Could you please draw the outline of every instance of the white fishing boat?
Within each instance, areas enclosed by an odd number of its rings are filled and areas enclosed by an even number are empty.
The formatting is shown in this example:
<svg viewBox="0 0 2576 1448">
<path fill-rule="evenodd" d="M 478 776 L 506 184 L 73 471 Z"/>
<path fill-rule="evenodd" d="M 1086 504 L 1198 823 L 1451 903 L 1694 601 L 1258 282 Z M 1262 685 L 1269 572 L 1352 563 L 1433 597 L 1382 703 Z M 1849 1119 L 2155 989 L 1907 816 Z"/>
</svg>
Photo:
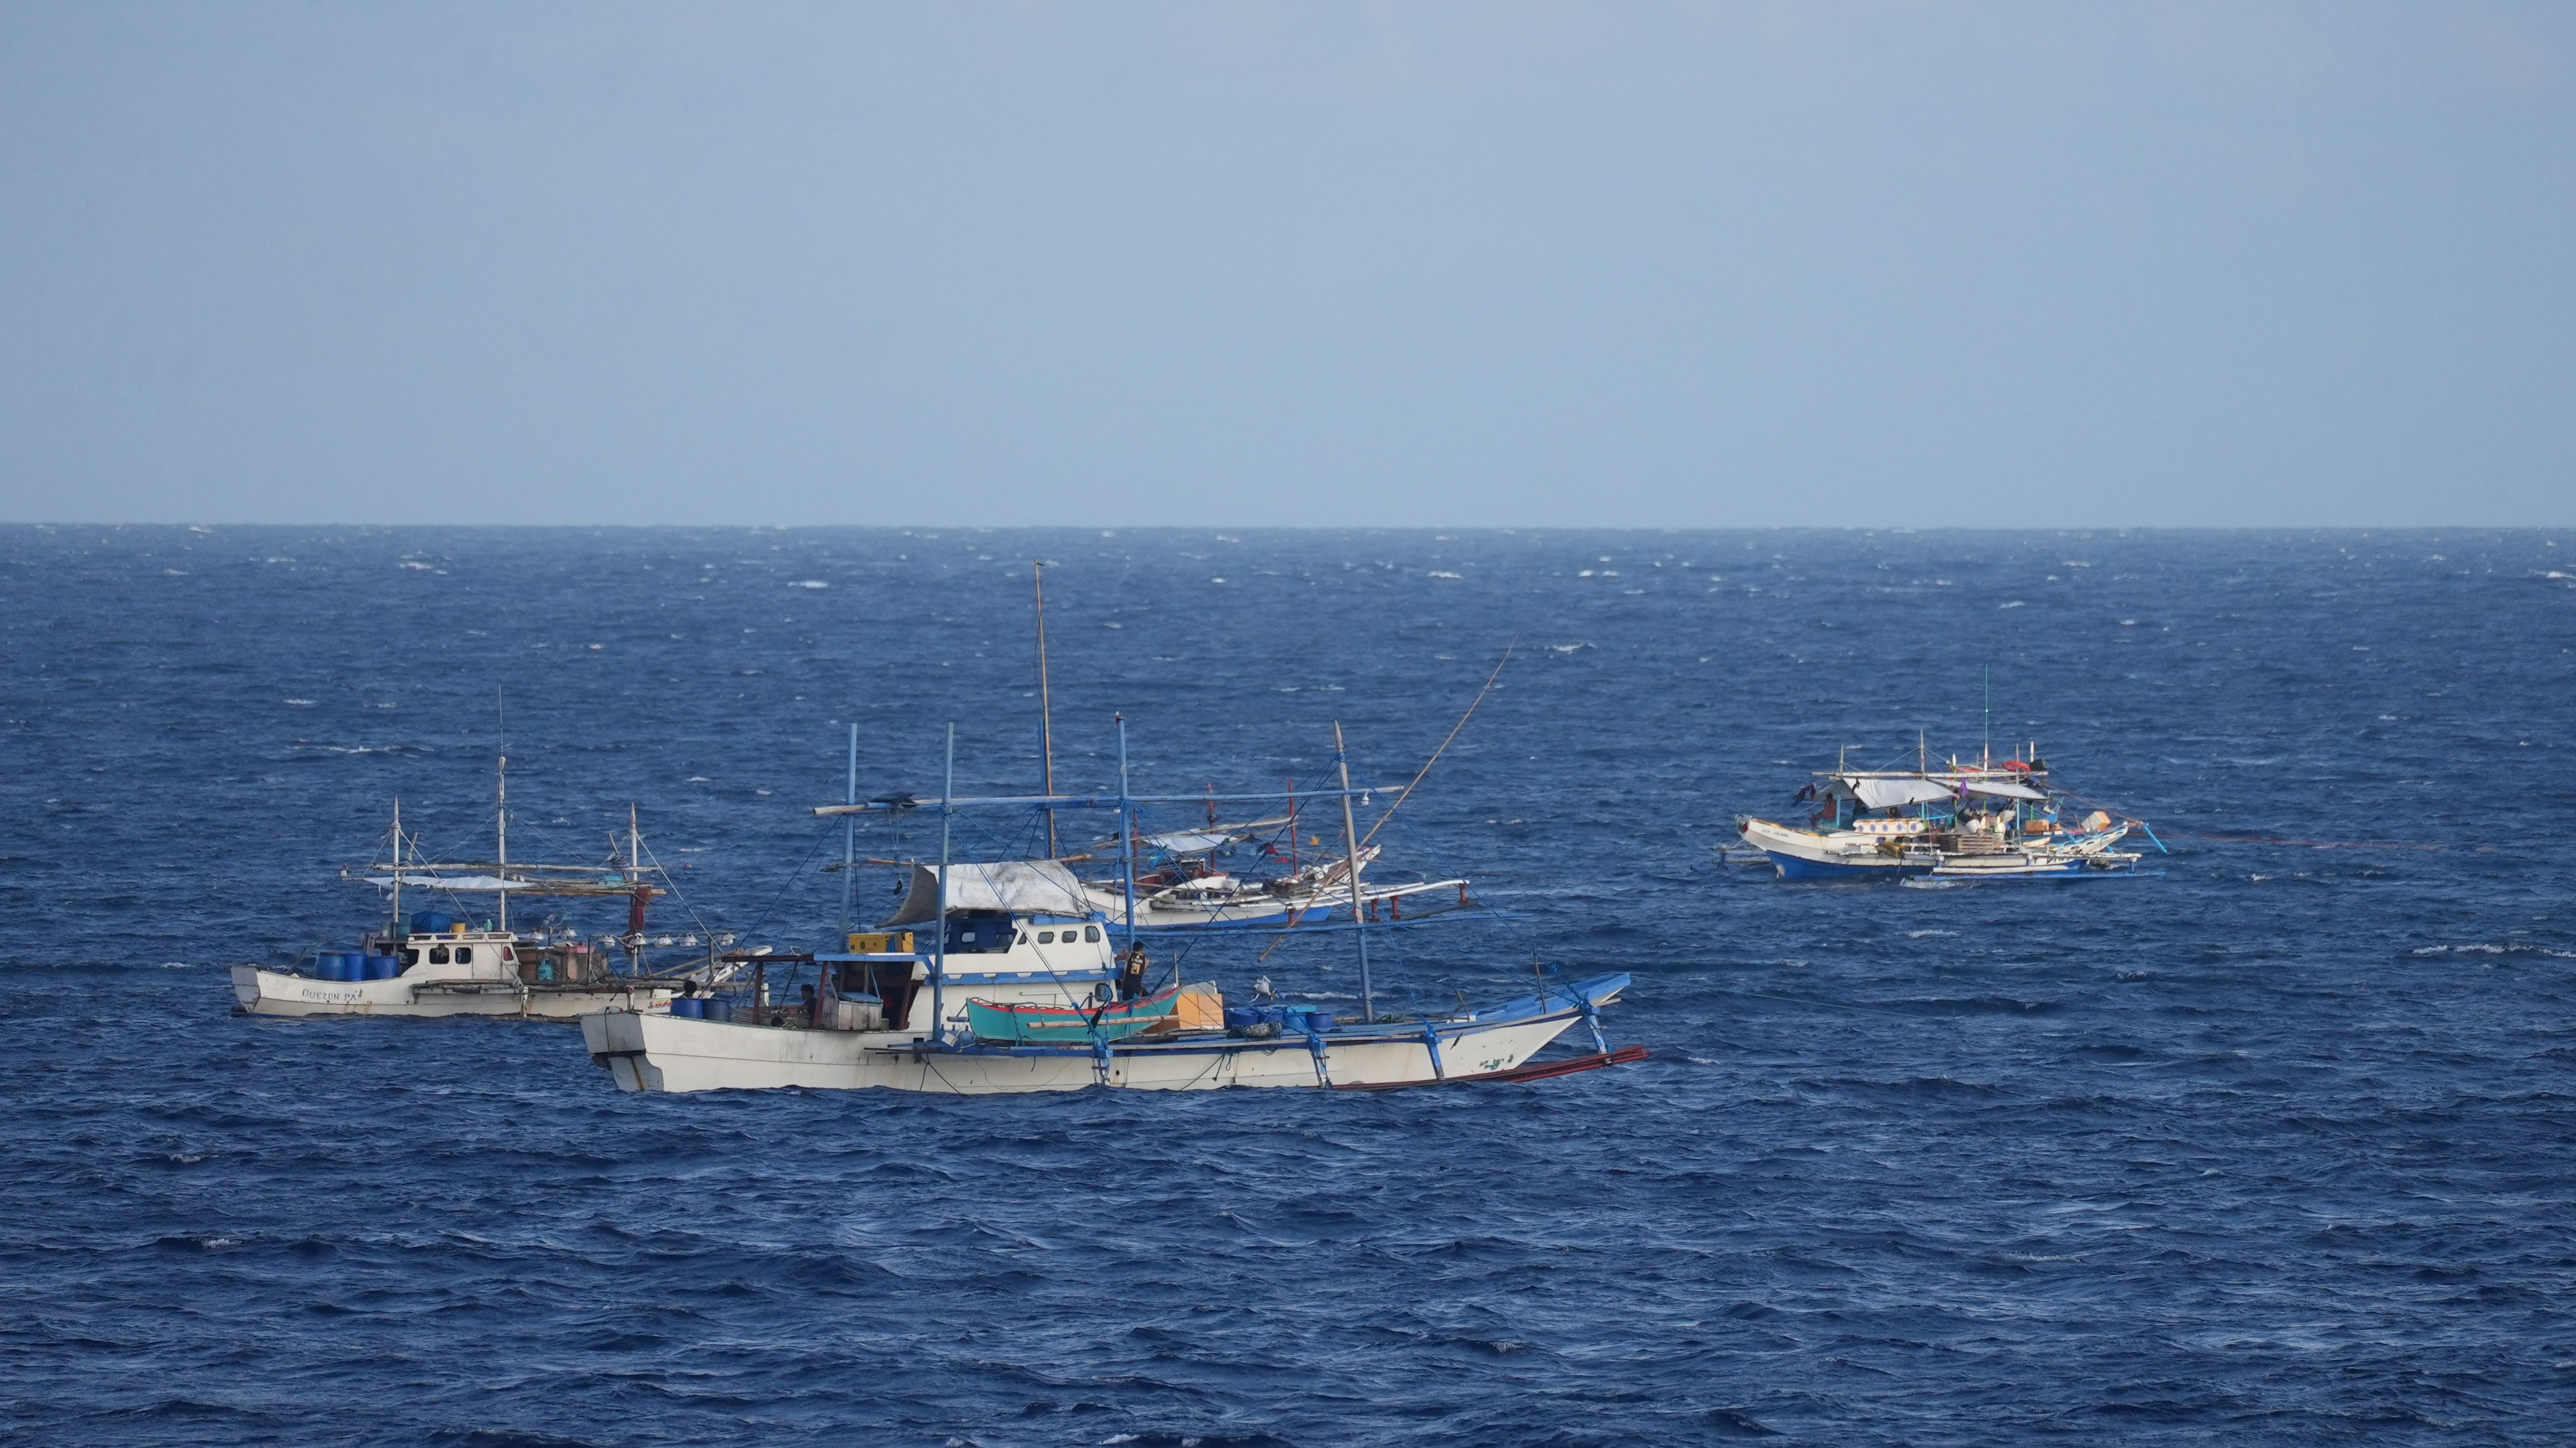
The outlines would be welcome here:
<svg viewBox="0 0 2576 1448">
<path fill-rule="evenodd" d="M 567 1020 L 620 1004 L 643 1008 L 665 1004 L 688 984 L 682 979 L 627 975 L 615 969 L 612 956 L 585 941 L 551 942 L 421 912 L 405 923 L 408 928 L 369 934 L 354 953 L 319 952 L 311 973 L 245 965 L 230 968 L 237 1008 L 241 1013 L 270 1016 L 480 1016 Z"/>
<path fill-rule="evenodd" d="M 383 890 L 390 906 L 385 923 L 362 933 L 355 950 L 316 949 L 288 968 L 238 963 L 229 968 L 237 1014 L 295 1017 L 384 1016 L 423 1017 L 483 1016 L 568 1021 L 613 1005 L 653 1008 L 722 973 L 713 952 L 731 938 L 709 937 L 707 966 L 663 973 L 646 969 L 644 923 L 648 903 L 661 892 L 643 859 L 642 836 L 631 811 L 627 862 L 597 866 L 512 863 L 508 858 L 505 758 L 496 817 L 497 858 L 493 863 L 431 864 L 418 859 L 418 837 L 403 830 L 400 801 L 394 803 L 389 861 L 341 876 Z M 551 923 L 531 932 L 512 931 L 509 916 L 511 897 L 619 897 L 628 903 L 627 931 L 618 936 L 590 939 Z M 446 908 L 403 912 L 405 889 L 446 901 Z M 462 902 L 490 898 L 495 913 L 479 920 L 464 912 Z"/>
<path fill-rule="evenodd" d="M 1207 863 L 1194 873 L 1182 872 L 1170 884 L 1141 879 L 1134 897 L 1137 930 L 1148 934 L 1187 930 L 1244 929 L 1278 930 L 1346 924 L 1354 918 L 1350 860 L 1339 856 L 1313 865 L 1295 865 L 1272 875 L 1244 875 Z M 1369 880 L 1366 872 L 1381 852 L 1372 844 L 1359 851 L 1361 918 L 1392 923 L 1474 908 L 1465 878 L 1400 881 Z M 1237 838 L 1205 831 L 1143 836 L 1139 843 L 1173 855 L 1214 852 L 1210 840 Z M 1096 909 L 1123 912 L 1127 898 L 1118 881 L 1088 881 L 1083 888 Z"/>
<path fill-rule="evenodd" d="M 1069 1040 L 994 1039 L 979 1034 L 978 1008 L 1041 1007 L 1097 1018 L 1116 1008 L 1121 971 L 1108 912 L 1090 909 L 1070 871 L 1055 861 L 919 867 L 922 883 L 880 934 L 853 937 L 860 947 L 901 945 L 900 926 L 925 926 L 940 942 L 915 949 L 872 948 L 817 956 L 825 986 L 808 1002 L 727 1001 L 718 1020 L 623 1005 L 582 1017 L 585 1045 L 623 1090 L 667 1092 L 801 1087 L 983 1094 L 1115 1088 L 1186 1090 L 1268 1086 L 1367 1088 L 1492 1078 L 1521 1079 L 1637 1059 L 1597 1039 L 1598 1015 L 1629 983 L 1623 974 L 1555 987 L 1478 1010 L 1418 1021 L 1343 1021 L 1327 1010 L 1254 1006 L 1227 1010 L 1213 986 L 1188 987 L 1178 994 L 1181 1008 L 1141 1031 Z M 1539 1051 L 1579 1024 L 1595 1030 L 1597 1052 L 1531 1068 Z"/>
<path fill-rule="evenodd" d="M 2143 823 L 2085 807 L 2049 783 L 2048 766 L 2032 745 L 2026 759 L 1931 762 L 1922 756 L 1912 770 L 1856 770 L 1839 763 L 1800 791 L 1795 802 L 1811 807 L 1805 821 L 1794 824 L 1742 815 L 1736 822 L 1739 837 L 1787 880 L 2051 877 L 2098 875 L 2132 869 L 2141 856 L 2112 848 Z"/>
<path fill-rule="evenodd" d="M 1149 996 L 1132 890 L 1114 914 L 1100 906 L 1066 865 L 1054 859 L 968 864 L 947 861 L 950 818 L 974 804 L 1042 809 L 1117 808 L 1129 880 L 1135 860 L 1122 721 L 1118 796 L 958 800 L 951 790 L 918 806 L 940 811 L 942 862 L 914 865 L 904 902 L 876 933 L 849 936 L 849 951 L 814 956 L 823 979 L 807 999 L 775 1000 L 764 983 L 708 1006 L 683 999 L 675 1009 L 616 1006 L 581 1019 L 591 1057 L 629 1092 L 805 1087 L 983 1094 L 1110 1088 L 1192 1090 L 1244 1087 L 1378 1088 L 1482 1080 L 1526 1080 L 1634 1061 L 1643 1048 L 1610 1049 L 1598 1016 L 1630 983 L 1624 974 L 1540 987 L 1530 996 L 1434 1017 L 1394 1020 L 1376 1015 L 1364 927 L 1355 931 L 1362 980 L 1359 1016 L 1257 1003 L 1228 1007 L 1213 985 L 1172 986 Z M 1548 1060 L 1539 1054 L 1577 1024 L 1588 1030 L 1593 1051 Z M 1360 847 L 1345 782 L 1341 798 L 1347 863 L 1356 864 Z M 848 815 L 886 806 L 851 803 L 817 811 Z"/>
</svg>

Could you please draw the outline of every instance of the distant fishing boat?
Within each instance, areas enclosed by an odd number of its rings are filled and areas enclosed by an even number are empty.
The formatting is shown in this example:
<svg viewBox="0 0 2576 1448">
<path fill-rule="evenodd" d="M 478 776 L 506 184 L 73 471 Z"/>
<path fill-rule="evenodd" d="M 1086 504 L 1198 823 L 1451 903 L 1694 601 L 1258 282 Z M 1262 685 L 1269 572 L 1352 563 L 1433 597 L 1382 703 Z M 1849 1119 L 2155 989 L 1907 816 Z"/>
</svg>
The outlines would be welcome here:
<svg viewBox="0 0 2576 1448">
<path fill-rule="evenodd" d="M 1139 798 L 1126 793 L 1124 721 L 1119 728 L 1119 794 L 961 800 L 954 796 L 954 729 L 950 730 L 948 785 L 939 800 L 855 803 L 818 808 L 833 815 L 934 807 L 941 817 L 941 860 L 913 864 L 903 903 L 876 931 L 850 934 L 844 950 L 811 956 L 822 977 L 805 1002 L 771 1001 L 764 985 L 711 1018 L 699 1013 L 617 1005 L 582 1017 L 585 1045 L 621 1089 L 650 1092 L 806 1087 L 984 1094 L 1111 1088 L 1186 1090 L 1250 1087 L 1374 1088 L 1478 1080 L 1530 1080 L 1637 1060 L 1644 1048 L 1610 1049 L 1598 1016 L 1630 983 L 1624 973 L 1557 985 L 1482 1008 L 1402 1020 L 1377 1016 L 1363 928 L 1354 931 L 1361 968 L 1360 1016 L 1258 1003 L 1229 1008 L 1213 984 L 1147 989 L 1148 960 L 1134 926 L 1132 889 L 1114 913 L 1100 905 L 1065 863 L 1053 859 L 963 863 L 949 860 L 951 818 L 963 808 L 1117 809 L 1126 879 L 1133 879 L 1136 836 L 1126 825 Z M 1577 1024 L 1589 1030 L 1594 1051 L 1569 1057 L 1537 1057 Z M 1345 859 L 1359 852 L 1358 831 L 1343 809 Z M 1349 789 L 1315 792 L 1348 803 Z"/>
<path fill-rule="evenodd" d="M 687 973 L 648 974 L 643 970 L 646 907 L 661 891 L 642 859 L 641 835 L 630 813 L 629 859 L 623 866 L 542 865 L 508 861 L 505 759 L 493 863 L 429 864 L 418 859 L 417 838 L 403 829 L 399 800 L 394 805 L 389 862 L 341 874 L 344 880 L 380 887 L 390 900 L 386 922 L 361 933 L 354 950 L 316 949 L 287 970 L 242 963 L 230 967 L 236 1014 L 291 1017 L 389 1016 L 420 1017 L 486 1016 L 567 1021 L 614 1004 L 664 1006 L 692 985 Z M 629 905 L 626 932 L 598 941 L 551 926 L 523 934 L 509 925 L 510 897 L 623 897 Z M 403 913 L 405 889 L 446 900 L 445 907 Z M 460 902 L 488 897 L 496 913 L 477 921 Z M 704 978 L 717 972 L 713 950 L 730 939 L 710 939 Z M 615 959 L 619 948 L 628 958 L 623 970 Z"/>
<path fill-rule="evenodd" d="M 1140 836 L 1137 843 L 1153 853 L 1148 866 L 1137 878 L 1134 899 L 1137 931 L 1149 934 L 1179 931 L 1316 929 L 1352 921 L 1355 894 L 1364 919 L 1399 922 L 1476 909 L 1465 878 L 1370 881 L 1366 871 L 1380 857 L 1380 846 L 1364 845 L 1357 856 L 1361 885 L 1353 892 L 1351 858 L 1339 854 L 1311 864 L 1301 863 L 1294 848 L 1295 818 L 1289 817 L 1250 824 Z M 1086 880 L 1085 893 L 1103 910 L 1123 911 L 1128 897 L 1121 880 Z M 1268 862 L 1271 873 L 1250 873 L 1221 857 L 1245 848 L 1255 853 L 1254 871 Z"/>
<path fill-rule="evenodd" d="M 1854 770 L 1841 763 L 1831 771 L 1818 771 L 1792 802 L 1809 807 L 1804 821 L 1792 823 L 1740 815 L 1737 834 L 1786 880 L 2084 878 L 2133 870 L 2141 855 L 2113 848 L 2142 823 L 2086 807 L 2049 783 L 2049 768 L 2033 743 L 2026 757 L 1933 765 L 1921 749 L 1912 770 Z"/>
</svg>

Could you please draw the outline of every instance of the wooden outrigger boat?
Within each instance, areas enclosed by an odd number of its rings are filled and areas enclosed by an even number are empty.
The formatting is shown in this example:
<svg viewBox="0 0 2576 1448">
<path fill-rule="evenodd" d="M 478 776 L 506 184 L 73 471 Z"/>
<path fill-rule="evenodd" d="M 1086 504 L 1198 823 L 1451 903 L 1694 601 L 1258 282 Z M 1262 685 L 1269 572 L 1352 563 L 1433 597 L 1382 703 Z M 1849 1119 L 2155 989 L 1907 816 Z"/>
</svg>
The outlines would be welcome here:
<svg viewBox="0 0 2576 1448">
<path fill-rule="evenodd" d="M 2121 819 L 2097 808 L 2088 813 L 2049 781 L 2048 767 L 2033 743 L 2025 758 L 1931 763 L 1921 750 L 1914 770 L 1855 770 L 1842 765 L 1818 773 L 1796 798 L 1811 809 L 1803 823 L 1787 823 L 1744 816 L 1735 821 L 1740 839 L 1770 862 L 1783 880 L 2082 878 L 2131 873 L 2142 856 L 2115 848 L 2134 828 L 2154 837 L 2141 821 Z"/>
<path fill-rule="evenodd" d="M 568 1021 L 612 1005 L 663 1006 L 690 985 L 687 974 L 644 972 L 644 916 L 649 901 L 662 892 L 642 858 L 641 836 L 630 813 L 629 860 L 624 866 L 561 866 L 509 862 L 504 783 L 494 863 L 431 865 L 416 859 L 416 838 L 403 830 L 399 800 L 394 804 L 391 864 L 341 875 L 386 890 L 391 905 L 386 923 L 362 933 L 354 951 L 316 950 L 289 969 L 238 963 L 229 969 L 237 1014 L 292 1017 L 392 1016 L 425 1017 L 479 1016 Z M 510 928 L 511 896 L 624 898 L 630 907 L 624 935 L 596 941 L 551 928 L 522 933 Z M 402 910 L 405 887 L 447 899 L 448 910 Z M 496 913 L 478 921 L 458 912 L 457 900 L 493 899 Z"/>
<path fill-rule="evenodd" d="M 877 932 L 849 936 L 847 951 L 814 955 L 825 976 L 810 1002 L 741 1001 L 713 1020 L 643 1006 L 606 1008 L 581 1019 L 588 1051 L 623 1090 L 671 1091 L 800 1087 L 986 1094 L 1109 1088 L 1180 1090 L 1283 1086 L 1342 1089 L 1532 1079 L 1639 1060 L 1643 1048 L 1610 1049 L 1599 1016 L 1630 984 L 1624 973 L 1541 987 L 1532 995 L 1434 1017 L 1389 1019 L 1375 1012 L 1364 927 L 1353 932 L 1360 954 L 1360 1016 L 1270 1005 L 1229 1008 L 1210 984 L 1144 992 L 1131 886 L 1118 919 L 1099 907 L 1067 866 L 1053 859 L 961 864 L 948 859 L 952 815 L 978 805 L 1047 809 L 1117 808 L 1130 881 L 1135 843 L 1120 721 L 1120 791 L 1115 797 L 1063 796 L 917 801 L 941 814 L 942 860 L 915 866 L 905 901 Z M 1580 1025 L 1594 1050 L 1550 1059 L 1539 1053 Z M 1345 769 L 1341 800 L 1347 856 L 1359 851 Z M 841 815 L 915 806 L 916 801 L 860 803 L 818 808 Z"/>
</svg>

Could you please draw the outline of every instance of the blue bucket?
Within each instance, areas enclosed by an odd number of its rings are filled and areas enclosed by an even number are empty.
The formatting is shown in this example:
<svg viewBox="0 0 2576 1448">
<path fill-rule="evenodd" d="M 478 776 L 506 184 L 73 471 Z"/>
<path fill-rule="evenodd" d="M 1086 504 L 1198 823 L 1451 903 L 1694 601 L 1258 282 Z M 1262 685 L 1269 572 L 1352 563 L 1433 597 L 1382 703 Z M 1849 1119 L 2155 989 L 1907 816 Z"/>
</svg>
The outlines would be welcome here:
<svg viewBox="0 0 2576 1448">
<path fill-rule="evenodd" d="M 1309 1021 L 1308 1029 L 1317 1033 L 1331 1032 L 1336 1026 L 1336 1016 L 1328 1011 L 1316 1010 L 1308 1013 Z"/>
<path fill-rule="evenodd" d="M 675 1017 L 695 1019 L 704 1019 L 707 1003 L 703 998 L 691 997 L 674 997 L 670 1004 L 670 1014 Z"/>
<path fill-rule="evenodd" d="M 399 974 L 399 964 L 396 958 L 390 955 L 369 955 L 364 958 L 365 978 L 371 980 L 393 979 Z"/>
</svg>

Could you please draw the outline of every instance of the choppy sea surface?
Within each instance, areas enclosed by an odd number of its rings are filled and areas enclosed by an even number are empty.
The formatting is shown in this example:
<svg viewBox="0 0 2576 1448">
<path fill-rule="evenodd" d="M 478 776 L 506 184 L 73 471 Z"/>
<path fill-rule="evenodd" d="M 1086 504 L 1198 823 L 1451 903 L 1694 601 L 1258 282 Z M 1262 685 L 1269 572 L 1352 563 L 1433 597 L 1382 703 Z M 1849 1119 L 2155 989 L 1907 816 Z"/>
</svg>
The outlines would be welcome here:
<svg viewBox="0 0 2576 1448">
<path fill-rule="evenodd" d="M 2576 1389 L 2576 537 L 2547 533 L 1320 533 L 179 529 L 0 528 L 0 1060 L 0 1413 L 11 1441 L 46 1444 L 1429 1444 L 2566 1441 Z M 337 871 L 371 858 L 392 804 L 447 859 L 487 850 L 494 751 L 506 707 L 514 857 L 603 858 L 631 806 L 685 895 L 655 926 L 805 948 L 840 921 L 839 835 L 808 808 L 840 796 L 853 721 L 863 793 L 937 790 L 943 725 L 957 723 L 960 789 L 1027 791 L 1040 768 L 1028 560 L 1045 558 L 1059 784 L 1110 786 L 1123 711 L 1138 791 L 1256 790 L 1324 777 L 1338 720 L 1365 782 L 1400 788 L 1511 649 L 1499 683 L 1387 832 L 1389 866 L 1457 871 L 1518 918 L 1386 938 L 1376 977 L 1400 1009 L 1513 993 L 1541 967 L 1636 976 L 1611 1031 L 1654 1050 L 1644 1065 L 1531 1085 L 1344 1095 L 1289 1091 L 944 1100 L 877 1094 L 620 1095 L 563 1026 L 235 1018 L 224 965 L 350 943 L 378 905 Z M 1777 813 L 1812 769 L 1982 749 L 2036 745 L 2066 784 L 2151 822 L 2169 848 L 2136 880 L 1935 890 L 1782 884 L 1717 862 L 1737 813 Z M 1348 939 L 1192 947 L 1191 974 L 1340 1000 L 1355 989 Z M 981 817 L 960 847 L 998 856 L 1027 846 L 1025 820 Z M 862 916 L 889 898 L 876 872 L 856 880 Z"/>
</svg>

